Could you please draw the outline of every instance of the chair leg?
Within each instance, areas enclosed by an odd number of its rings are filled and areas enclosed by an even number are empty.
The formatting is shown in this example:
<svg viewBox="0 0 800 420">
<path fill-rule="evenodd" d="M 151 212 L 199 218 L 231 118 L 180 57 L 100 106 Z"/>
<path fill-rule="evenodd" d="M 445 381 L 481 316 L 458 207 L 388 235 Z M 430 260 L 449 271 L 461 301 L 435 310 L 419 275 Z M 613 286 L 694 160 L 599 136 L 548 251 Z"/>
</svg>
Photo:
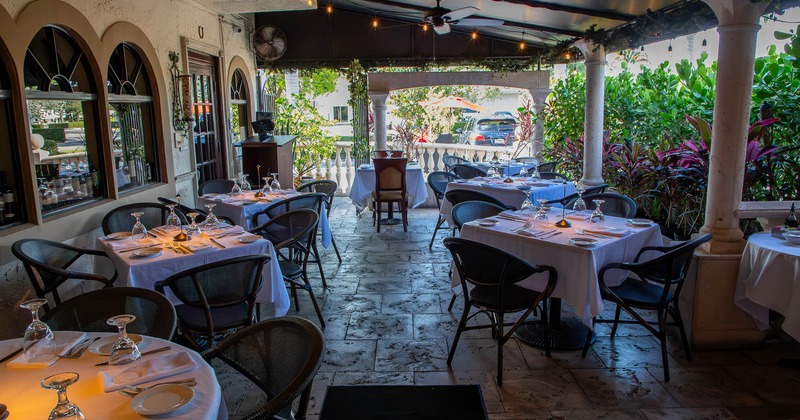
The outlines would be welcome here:
<svg viewBox="0 0 800 420">
<path fill-rule="evenodd" d="M 610 336 L 613 339 L 615 336 L 616 331 L 619 324 L 619 322 L 621 311 L 621 306 L 618 302 L 617 304 L 615 313 L 615 317 L 612 329 Z"/>
<path fill-rule="evenodd" d="M 331 241 L 338 260 L 340 264 L 342 263 L 342 259 L 336 243 L 335 239 L 332 234 L 331 237 Z"/>
<path fill-rule="evenodd" d="M 456 301 L 458 295 L 455 293 L 453 293 L 450 302 L 448 306 L 448 312 L 451 312 L 454 305 Z"/>
<path fill-rule="evenodd" d="M 400 204 L 402 217 L 403 225 L 404 232 L 407 232 L 408 222 L 408 212 L 407 203 L 402 203 Z"/>
<path fill-rule="evenodd" d="M 542 304 L 543 305 L 541 318 L 543 323 L 545 327 L 545 354 L 547 358 L 551 357 L 551 352 L 550 329 L 550 324 L 548 308 L 548 299 L 543 299 Z"/>
<path fill-rule="evenodd" d="M 658 337 L 660 341 L 661 347 L 662 357 L 662 361 L 664 373 L 664 378 L 665 382 L 669 382 L 670 376 L 668 362 L 667 340 L 666 321 L 666 312 L 662 309 L 658 309 L 658 322 L 659 326 Z"/>
<path fill-rule="evenodd" d="M 304 275 L 304 280 L 305 284 L 304 289 L 309 293 L 311 300 L 320 322 L 320 326 L 324 329 L 326 325 L 324 321 L 323 317 L 316 298 L 312 288 L 306 277 Z"/>
<path fill-rule="evenodd" d="M 318 267 L 323 287 L 327 288 L 326 278 L 325 277 L 317 244 L 316 240 L 311 243 L 312 250 L 314 254 L 315 260 Z"/>
<path fill-rule="evenodd" d="M 596 317 L 592 317 L 592 326 L 593 328 L 588 330 L 586 339 L 581 355 L 582 353 L 582 358 L 585 358 L 588 353 L 589 347 L 590 347 L 593 330 L 595 323 Z"/>
<path fill-rule="evenodd" d="M 447 365 L 450 366 L 456 350 L 460 337 L 460 336 L 466 325 L 471 305 L 465 302 L 465 307 L 462 314 L 453 342 L 450 349 L 447 361 Z"/>
<path fill-rule="evenodd" d="M 429 245 L 429 250 L 432 250 L 432 245 L 435 239 L 437 232 L 441 227 L 445 221 L 445 219 L 440 215 L 436 225 L 431 239 Z"/>
<path fill-rule="evenodd" d="M 683 349 L 687 360 L 691 361 L 692 359 L 691 350 L 689 346 L 688 340 L 683 321 L 677 302 L 677 299 L 673 303 L 673 307 L 672 316 L 679 329 L 681 337 Z"/>
<path fill-rule="evenodd" d="M 294 417 L 295 419 L 300 420 L 306 419 L 308 403 L 309 404 L 312 385 L 310 382 L 309 385 L 305 388 L 301 394 L 298 405 L 298 410 Z"/>
<path fill-rule="evenodd" d="M 298 299 L 296 287 L 294 283 L 290 283 L 291 287 L 291 292 L 294 299 L 296 310 L 297 311 L 299 311 L 299 301 Z"/>
<path fill-rule="evenodd" d="M 497 366 L 498 370 L 497 375 L 497 385 L 502 387 L 503 367 L 503 355 L 504 339 L 503 341 L 504 333 L 504 316 L 503 312 L 499 312 L 496 319 L 497 321 L 497 334 L 498 338 L 497 343 Z"/>
<path fill-rule="evenodd" d="M 376 212 L 372 214 L 376 217 L 377 221 L 377 232 L 380 233 L 381 225 L 381 202 L 377 202 L 376 208 Z"/>
</svg>

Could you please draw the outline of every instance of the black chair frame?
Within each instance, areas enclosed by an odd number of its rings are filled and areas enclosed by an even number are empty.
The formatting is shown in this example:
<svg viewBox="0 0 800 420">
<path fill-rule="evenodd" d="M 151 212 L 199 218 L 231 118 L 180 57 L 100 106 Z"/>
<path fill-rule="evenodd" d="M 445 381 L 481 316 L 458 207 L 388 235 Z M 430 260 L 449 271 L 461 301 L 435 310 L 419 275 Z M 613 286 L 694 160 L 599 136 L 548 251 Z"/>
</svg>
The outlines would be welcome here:
<svg viewBox="0 0 800 420">
<path fill-rule="evenodd" d="M 450 172 L 440 171 L 433 171 L 428 176 L 428 184 L 433 192 L 437 203 L 437 208 L 441 210 L 441 203 L 444 198 L 444 194 L 448 183 L 460 178 L 458 176 Z M 432 245 L 438 231 L 444 224 L 446 220 L 440 213 L 437 222 L 429 244 L 429 250 L 432 250 Z"/>
<path fill-rule="evenodd" d="M 338 184 L 332 180 L 319 180 L 317 181 L 313 181 L 302 185 L 295 190 L 299 192 L 322 193 L 327 194 L 327 198 L 324 203 L 326 214 L 329 220 L 335 194 L 338 188 Z M 342 259 L 332 232 L 331 233 L 331 241 L 339 263 L 342 263 Z"/>
</svg>

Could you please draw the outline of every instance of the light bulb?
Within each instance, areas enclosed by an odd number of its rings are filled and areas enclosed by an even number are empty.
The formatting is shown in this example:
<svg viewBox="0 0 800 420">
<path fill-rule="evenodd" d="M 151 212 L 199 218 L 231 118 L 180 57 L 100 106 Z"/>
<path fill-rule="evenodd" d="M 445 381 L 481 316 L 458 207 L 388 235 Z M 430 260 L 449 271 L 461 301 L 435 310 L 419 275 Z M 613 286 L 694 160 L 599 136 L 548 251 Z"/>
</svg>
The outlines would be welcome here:
<svg viewBox="0 0 800 420">
<path fill-rule="evenodd" d="M 520 41 L 519 45 L 519 49 L 521 50 L 525 50 L 526 49 L 526 45 L 524 41 Z"/>
<path fill-rule="evenodd" d="M 329 15 L 330 14 L 333 12 L 333 6 L 330 4 L 329 3 L 326 7 L 326 11 Z"/>
<path fill-rule="evenodd" d="M 424 31 L 428 31 L 429 27 L 428 29 L 428 24 L 423 24 L 422 26 L 422 30 Z"/>
<path fill-rule="evenodd" d="M 377 18 L 374 18 L 372 22 L 372 27 L 375 29 L 379 28 L 378 27 L 378 23 L 379 23 Z"/>
<path fill-rule="evenodd" d="M 478 37 L 478 32 L 474 30 L 471 33 L 471 38 L 472 40 L 476 40 Z"/>
</svg>

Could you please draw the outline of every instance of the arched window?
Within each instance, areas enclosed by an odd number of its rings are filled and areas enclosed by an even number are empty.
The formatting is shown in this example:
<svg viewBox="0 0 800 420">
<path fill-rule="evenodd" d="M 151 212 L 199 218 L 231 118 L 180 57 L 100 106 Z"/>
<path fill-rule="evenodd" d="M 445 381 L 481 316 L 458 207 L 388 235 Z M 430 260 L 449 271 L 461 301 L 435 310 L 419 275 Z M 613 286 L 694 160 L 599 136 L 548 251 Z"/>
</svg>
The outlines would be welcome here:
<svg viewBox="0 0 800 420">
<path fill-rule="evenodd" d="M 11 103 L 10 82 L 4 62 L 0 54 L 0 150 L 4 151 L 0 156 L 0 230 L 26 222 L 24 206 L 25 202 L 21 187 L 21 170 L 19 162 L 18 143 L 14 138 L 14 121 Z"/>
<path fill-rule="evenodd" d="M 232 133 L 232 138 L 234 142 L 244 140 L 247 136 L 247 127 L 251 120 L 249 115 L 248 100 L 248 89 L 244 75 L 240 69 L 236 69 L 233 73 L 230 84 L 231 127 Z M 237 148 L 237 153 L 241 151 Z"/>
<path fill-rule="evenodd" d="M 31 133 L 44 137 L 44 153 L 40 154 L 36 166 L 42 215 L 46 216 L 63 209 L 87 203 L 105 196 L 105 184 L 102 176 L 104 164 L 102 157 L 101 139 L 97 125 L 97 94 L 87 57 L 80 46 L 67 31 L 55 26 L 45 26 L 35 35 L 28 48 L 24 68 L 24 77 Z"/>
<path fill-rule="evenodd" d="M 117 186 L 120 192 L 132 190 L 160 180 L 158 160 L 158 150 L 154 128 L 154 118 L 152 88 L 142 57 L 132 44 L 121 43 L 117 46 L 111 56 L 108 68 L 107 86 L 109 99 L 109 115 L 112 131 L 112 139 L 115 159 L 116 179 Z"/>
</svg>

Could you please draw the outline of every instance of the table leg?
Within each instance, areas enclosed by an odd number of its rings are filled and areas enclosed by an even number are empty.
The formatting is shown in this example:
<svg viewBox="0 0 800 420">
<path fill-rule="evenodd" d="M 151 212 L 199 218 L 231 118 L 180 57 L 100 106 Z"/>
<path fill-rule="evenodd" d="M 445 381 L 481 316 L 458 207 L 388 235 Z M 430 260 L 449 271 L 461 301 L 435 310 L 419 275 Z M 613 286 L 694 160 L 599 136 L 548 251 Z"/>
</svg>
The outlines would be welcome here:
<svg viewBox="0 0 800 420">
<path fill-rule="evenodd" d="M 393 205 L 391 202 L 387 203 L 388 211 L 388 217 L 384 219 L 381 219 L 381 224 L 384 225 L 398 225 L 402 223 L 402 220 L 398 219 L 399 218 L 394 218 L 393 207 Z"/>
<path fill-rule="evenodd" d="M 581 350 L 584 346 L 588 331 L 588 327 L 578 318 L 561 318 L 561 298 L 550 298 L 548 319 L 550 320 L 550 334 L 548 338 L 552 350 Z M 524 343 L 539 348 L 545 348 L 545 330 L 543 322 L 537 319 L 526 323 L 520 326 L 515 333 L 515 336 Z M 596 338 L 592 333 L 592 343 Z"/>
</svg>

